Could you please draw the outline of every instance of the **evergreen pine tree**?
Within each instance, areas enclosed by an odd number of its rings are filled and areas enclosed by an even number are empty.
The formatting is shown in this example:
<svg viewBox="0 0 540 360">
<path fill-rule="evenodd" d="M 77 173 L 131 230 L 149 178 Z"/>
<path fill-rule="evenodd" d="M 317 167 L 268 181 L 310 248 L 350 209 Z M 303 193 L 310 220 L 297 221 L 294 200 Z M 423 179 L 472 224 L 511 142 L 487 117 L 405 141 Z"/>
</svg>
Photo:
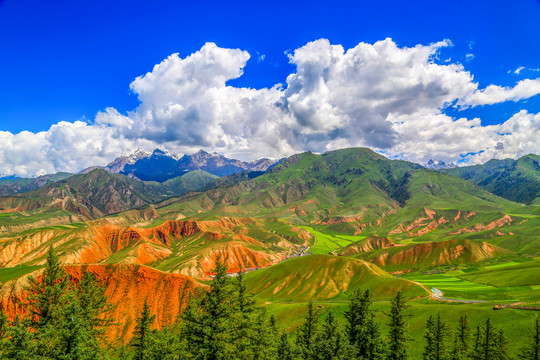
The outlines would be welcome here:
<svg viewBox="0 0 540 360">
<path fill-rule="evenodd" d="M 8 340 L 6 345 L 2 359 L 25 360 L 34 360 L 40 358 L 35 354 L 37 353 L 36 344 L 34 337 L 34 333 L 29 331 L 30 321 L 27 319 L 21 319 L 18 314 L 13 323 L 8 327 L 7 336 Z"/>
<path fill-rule="evenodd" d="M 8 335 L 8 323 L 9 323 L 6 315 L 4 310 L 3 308 L 0 312 L 0 358 L 5 355 L 5 350 L 8 340 L 7 333 Z"/>
<path fill-rule="evenodd" d="M 54 326 L 56 312 L 61 305 L 61 300 L 68 286 L 67 277 L 64 270 L 61 266 L 59 256 L 51 245 L 48 251 L 46 261 L 46 265 L 44 269 L 41 281 L 33 277 L 29 277 L 28 295 L 28 303 L 32 316 L 32 320 L 35 322 L 36 332 L 48 326 Z"/>
<path fill-rule="evenodd" d="M 426 340 L 426 345 L 424 349 L 423 355 L 423 359 L 426 360 L 431 360 L 433 355 L 435 351 L 435 341 L 434 337 L 435 327 L 435 322 L 432 315 L 431 314 L 426 322 L 426 331 L 424 337 Z"/>
<path fill-rule="evenodd" d="M 484 357 L 483 349 L 482 345 L 484 340 L 483 339 L 483 335 L 482 328 L 479 324 L 476 328 L 474 336 L 474 342 L 473 346 L 470 351 L 469 356 L 470 360 L 482 360 Z"/>
<path fill-rule="evenodd" d="M 498 332 L 493 325 L 489 317 L 486 321 L 486 325 L 483 329 L 483 333 L 481 346 L 482 352 L 482 360 L 493 360 L 496 352 L 496 347 Z"/>
<path fill-rule="evenodd" d="M 55 339 L 51 352 L 54 358 L 64 360 L 94 360 L 100 357 L 101 350 L 98 343 L 98 339 L 92 331 L 92 327 L 88 319 L 83 316 L 84 312 L 81 306 L 81 302 L 76 296 L 76 290 L 70 290 L 64 295 L 63 306 L 59 308 L 59 318 L 54 328 L 49 328 L 47 333 L 41 333 L 41 339 Z"/>
<path fill-rule="evenodd" d="M 425 338 L 427 343 L 422 357 L 426 360 L 445 360 L 449 358 L 447 343 L 448 338 L 450 334 L 450 330 L 448 325 L 442 318 L 440 312 L 436 318 L 430 316 L 426 324 L 426 329 Z"/>
<path fill-rule="evenodd" d="M 297 339 L 297 343 L 298 349 L 303 359 L 308 359 L 311 357 L 313 350 L 313 346 L 314 340 L 318 330 L 319 312 L 314 306 L 312 300 L 308 304 L 308 309 L 304 318 L 304 321 L 299 330 Z"/>
<path fill-rule="evenodd" d="M 82 318 L 88 325 L 93 336 L 98 337 L 103 335 L 107 327 L 112 325 L 111 313 L 115 306 L 109 302 L 107 295 L 105 295 L 105 287 L 100 285 L 97 281 L 94 275 L 90 271 L 86 271 L 83 275 L 77 287 L 78 291 L 77 296 L 80 302 L 81 314 Z"/>
<path fill-rule="evenodd" d="M 146 299 L 143 308 L 142 312 L 137 320 L 137 324 L 134 333 L 134 335 L 131 341 L 131 346 L 135 349 L 134 360 L 146 360 L 151 359 L 150 354 L 150 344 L 152 333 L 151 326 L 155 319 L 155 315 L 151 315 L 149 307 L 147 300 Z"/>
<path fill-rule="evenodd" d="M 494 340 L 495 341 L 494 348 L 494 353 L 492 359 L 495 360 L 510 360 L 511 358 L 509 351 L 509 342 L 504 333 L 503 329 L 499 329 L 496 333 Z"/>
<path fill-rule="evenodd" d="M 371 338 L 374 329 L 377 329 L 376 335 L 378 335 L 378 324 L 376 324 L 374 318 L 371 316 L 372 294 L 369 289 L 363 292 L 359 290 L 354 291 L 348 305 L 348 308 L 344 315 L 346 319 L 346 331 L 349 342 L 356 348 L 357 356 L 366 359 L 372 359 L 377 357 L 381 349 L 375 351 L 376 348 L 380 347 L 384 348 L 380 341 L 380 337 L 375 339 Z"/>
<path fill-rule="evenodd" d="M 535 321 L 535 325 L 531 334 L 529 342 L 526 346 L 521 349 L 520 354 L 520 359 L 527 360 L 540 360 L 540 317 L 536 315 Z"/>
<path fill-rule="evenodd" d="M 407 352 L 409 337 L 407 327 L 405 320 L 405 310 L 409 307 L 406 303 L 403 295 L 400 290 L 391 302 L 391 309 L 388 315 L 390 319 L 389 322 L 389 332 L 388 337 L 389 339 L 387 360 L 405 360 L 409 358 Z"/>
<path fill-rule="evenodd" d="M 332 311 L 329 311 L 325 321 L 322 325 L 321 329 L 316 335 L 311 359 L 318 360 L 332 360 L 350 358 L 350 352 L 347 348 L 346 338 L 337 319 Z"/>
<path fill-rule="evenodd" d="M 366 360 L 384 360 L 387 352 L 386 344 L 382 336 L 379 325 L 375 320 L 374 314 L 370 314 L 370 317 L 368 321 L 366 326 L 366 330 L 365 343 L 363 348 L 365 349 L 364 358 Z"/>
<path fill-rule="evenodd" d="M 285 331 L 283 331 L 280 336 L 279 341 L 277 348 L 277 357 L 276 355 L 277 360 L 293 360 L 294 356 L 293 350 L 290 342 L 288 333 Z"/>
<path fill-rule="evenodd" d="M 235 344 L 230 330 L 234 328 L 231 316 L 234 310 L 233 305 L 233 294 L 227 274 L 225 264 L 224 266 L 219 259 L 216 263 L 215 275 L 210 285 L 210 289 L 196 296 L 191 296 L 182 318 L 182 336 L 186 339 L 188 348 L 195 359 L 216 360 L 220 360 L 234 358 Z"/>
<path fill-rule="evenodd" d="M 453 349 L 452 354 L 452 360 L 462 360 L 467 359 L 470 349 L 471 334 L 470 331 L 470 324 L 468 319 L 466 315 L 462 315 L 459 319 L 457 330 L 455 337 Z"/>
<path fill-rule="evenodd" d="M 350 343 L 358 346 L 361 341 L 362 331 L 367 322 L 370 307 L 372 303 L 372 296 L 369 290 L 363 292 L 358 289 L 354 291 L 348 304 L 348 309 L 345 311 L 344 316 L 346 320 L 346 332 Z"/>
</svg>

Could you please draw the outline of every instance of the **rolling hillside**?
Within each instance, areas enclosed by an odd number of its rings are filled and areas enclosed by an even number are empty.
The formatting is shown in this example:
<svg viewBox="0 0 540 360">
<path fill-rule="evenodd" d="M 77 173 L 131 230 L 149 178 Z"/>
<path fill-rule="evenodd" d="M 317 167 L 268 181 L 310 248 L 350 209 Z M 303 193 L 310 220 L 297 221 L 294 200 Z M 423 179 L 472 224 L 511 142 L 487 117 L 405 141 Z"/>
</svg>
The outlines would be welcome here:
<svg viewBox="0 0 540 360">
<path fill-rule="evenodd" d="M 494 194 L 513 201 L 529 204 L 537 201 L 540 196 L 540 155 L 529 154 L 516 160 L 509 159 L 499 160 L 491 160 L 482 165 L 469 166 L 449 169 L 440 170 L 444 173 L 454 175 L 470 181 L 482 187 L 488 191 Z"/>
</svg>

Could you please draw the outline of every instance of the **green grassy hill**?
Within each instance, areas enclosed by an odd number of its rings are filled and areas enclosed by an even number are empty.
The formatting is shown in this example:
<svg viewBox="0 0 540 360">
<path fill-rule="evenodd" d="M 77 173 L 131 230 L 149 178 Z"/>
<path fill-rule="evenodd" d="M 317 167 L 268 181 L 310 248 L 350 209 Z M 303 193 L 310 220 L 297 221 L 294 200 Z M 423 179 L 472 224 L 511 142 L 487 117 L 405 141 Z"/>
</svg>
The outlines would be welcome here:
<svg viewBox="0 0 540 360">
<path fill-rule="evenodd" d="M 494 194 L 513 201 L 530 204 L 536 201 L 540 195 L 540 155 L 529 154 L 517 160 L 508 159 L 500 160 L 491 160 L 482 165 L 478 165 L 442 170 L 442 172 L 460 177 L 470 181 L 480 186 Z"/>
<path fill-rule="evenodd" d="M 356 259 L 326 255 L 309 255 L 302 257 L 290 259 L 268 268 L 246 274 L 246 283 L 251 292 L 257 296 L 261 301 L 296 301 L 345 300 L 354 289 L 370 289 L 377 299 L 387 299 L 395 295 L 398 290 L 403 291 L 408 297 L 428 296 L 426 290 L 412 282 L 396 278 L 386 272 L 375 265 L 368 262 Z"/>
</svg>

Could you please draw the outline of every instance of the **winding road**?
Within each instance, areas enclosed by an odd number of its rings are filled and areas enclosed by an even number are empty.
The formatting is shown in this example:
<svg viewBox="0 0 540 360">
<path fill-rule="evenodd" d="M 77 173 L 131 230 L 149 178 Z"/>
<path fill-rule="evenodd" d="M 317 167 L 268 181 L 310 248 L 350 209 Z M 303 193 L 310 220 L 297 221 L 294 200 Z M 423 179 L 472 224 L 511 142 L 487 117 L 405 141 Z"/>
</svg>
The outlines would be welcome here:
<svg viewBox="0 0 540 360">
<path fill-rule="evenodd" d="M 432 294 L 431 296 L 436 300 L 453 302 L 470 303 L 487 303 L 487 301 L 473 300 L 453 299 L 448 298 L 444 298 L 441 290 L 436 288 L 432 288 L 431 290 Z"/>
</svg>

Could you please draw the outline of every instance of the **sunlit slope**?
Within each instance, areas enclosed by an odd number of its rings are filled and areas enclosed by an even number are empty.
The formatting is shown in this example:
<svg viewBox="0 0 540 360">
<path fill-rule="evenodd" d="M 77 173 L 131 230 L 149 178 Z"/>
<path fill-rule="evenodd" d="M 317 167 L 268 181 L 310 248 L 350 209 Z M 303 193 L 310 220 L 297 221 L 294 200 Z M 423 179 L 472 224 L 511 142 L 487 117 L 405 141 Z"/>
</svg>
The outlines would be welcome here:
<svg viewBox="0 0 540 360">
<path fill-rule="evenodd" d="M 468 264 L 480 262 L 494 258 L 512 254 L 512 252 L 507 250 L 485 242 L 476 242 L 468 240 L 448 240 L 444 241 L 421 243 L 416 243 L 400 246 L 389 247 L 379 250 L 367 253 L 360 253 L 358 256 L 386 269 L 404 269 L 432 267 L 441 265 L 458 264 Z"/>
<path fill-rule="evenodd" d="M 490 211 L 514 204 L 497 197 L 464 180 L 424 169 L 418 165 L 404 161 L 390 160 L 367 149 L 354 148 L 329 152 L 321 155 L 306 153 L 295 155 L 281 162 L 264 175 L 238 182 L 223 182 L 227 187 L 212 189 L 197 195 L 192 194 L 160 205 L 160 213 L 164 215 L 179 212 L 186 216 L 202 217 L 249 213 L 253 216 L 269 216 L 285 218 L 291 221 L 315 222 L 319 221 L 326 224 L 356 222 L 361 221 L 373 225 L 380 219 L 389 215 L 400 213 L 403 208 L 417 211 L 424 207 Z"/>
<path fill-rule="evenodd" d="M 378 300 L 395 296 L 397 291 L 403 291 L 409 297 L 424 296 L 428 293 L 421 287 L 411 282 L 396 278 L 381 269 L 377 266 L 368 262 L 356 259 L 327 255 L 309 255 L 302 257 L 290 259 L 266 269 L 256 271 L 246 274 L 246 283 L 250 291 L 263 301 L 309 301 L 347 299 L 347 295 L 355 289 L 370 289 Z"/>
<path fill-rule="evenodd" d="M 161 270 L 189 275 L 199 278 L 207 278 L 219 257 L 233 272 L 241 269 L 266 266 L 276 262 L 303 246 L 308 246 L 313 240 L 309 232 L 277 220 L 271 221 L 257 220 L 249 218 L 221 218 L 214 221 L 167 221 L 160 225 L 145 228 L 113 224 L 104 219 L 90 223 L 65 225 L 27 231 L 0 238 L 0 267 L 29 266 L 41 265 L 45 261 L 44 256 L 51 245 L 57 249 L 64 264 L 140 264 L 149 265 Z"/>
</svg>

